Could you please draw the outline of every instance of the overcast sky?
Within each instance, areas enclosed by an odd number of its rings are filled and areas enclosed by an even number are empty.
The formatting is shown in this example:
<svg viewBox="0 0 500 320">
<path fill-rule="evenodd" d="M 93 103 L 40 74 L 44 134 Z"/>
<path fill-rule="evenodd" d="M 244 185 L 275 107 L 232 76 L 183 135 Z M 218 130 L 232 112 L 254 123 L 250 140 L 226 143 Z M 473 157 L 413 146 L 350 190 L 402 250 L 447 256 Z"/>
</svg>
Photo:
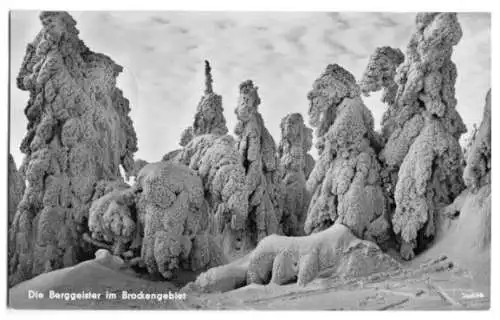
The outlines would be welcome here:
<svg viewBox="0 0 500 320">
<path fill-rule="evenodd" d="M 404 51 L 414 26 L 414 13 L 343 13 L 209 12 L 70 12 L 77 22 L 80 36 L 91 50 L 108 55 L 125 69 L 117 83 L 131 103 L 131 114 L 138 137 L 139 150 L 135 157 L 157 162 L 167 152 L 177 148 L 181 131 L 192 123 L 197 104 L 203 92 L 203 59 L 209 59 L 212 65 L 215 92 L 222 95 L 225 114 L 231 134 L 236 122 L 234 111 L 237 100 L 239 83 L 250 78 L 258 85 L 262 102 L 259 110 L 276 142 L 280 140 L 279 121 L 288 113 L 301 112 L 307 120 L 308 102 L 306 96 L 314 81 L 330 63 L 338 63 L 351 72 L 359 80 L 375 47 L 390 45 Z M 458 109 L 468 127 L 481 121 L 485 95 L 491 84 L 490 13 L 468 13 L 458 15 L 463 31 L 463 39 L 455 48 L 453 59 L 458 69 L 457 89 Z M 13 11 L 11 15 L 11 124 L 10 147 L 18 166 L 22 161 L 19 145 L 26 132 L 26 118 L 23 112 L 29 95 L 17 89 L 15 80 L 22 61 L 27 43 L 32 41 L 41 27 L 37 11 Z M 379 93 L 363 100 L 375 117 L 377 128 L 386 106 L 379 101 Z"/>
</svg>

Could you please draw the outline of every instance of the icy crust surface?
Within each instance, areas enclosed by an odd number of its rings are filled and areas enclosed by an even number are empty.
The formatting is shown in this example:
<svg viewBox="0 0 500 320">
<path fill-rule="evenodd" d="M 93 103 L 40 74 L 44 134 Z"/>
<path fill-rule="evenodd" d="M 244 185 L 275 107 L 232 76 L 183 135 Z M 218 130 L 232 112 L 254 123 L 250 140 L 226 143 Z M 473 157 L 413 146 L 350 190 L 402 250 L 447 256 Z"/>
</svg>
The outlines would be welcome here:
<svg viewBox="0 0 500 320">
<path fill-rule="evenodd" d="M 280 169 L 284 195 L 282 226 L 284 235 L 295 236 L 304 235 L 304 223 L 310 198 L 307 192 L 306 185 L 306 180 L 314 166 L 314 160 L 309 153 L 312 146 L 313 134 L 312 130 L 305 125 L 303 117 L 300 113 L 295 113 L 285 116 L 281 121 L 281 140 L 278 149 L 278 154 L 280 162 Z"/>
<path fill-rule="evenodd" d="M 91 254 L 88 247 L 81 239 L 82 230 L 86 228 L 86 222 L 95 185 L 100 180 L 120 179 L 119 165 L 129 172 L 133 164 L 133 155 L 137 148 L 137 139 L 129 114 L 130 110 L 128 101 L 116 86 L 116 78 L 123 68 L 105 55 L 93 52 L 79 39 L 75 20 L 65 12 L 41 12 L 40 17 L 42 29 L 28 46 L 17 80 L 17 88 L 29 92 L 30 96 L 24 112 L 28 120 L 27 133 L 20 147 L 25 156 L 23 165 L 27 186 L 14 218 L 9 234 L 12 251 L 9 257 L 9 283 L 12 285 L 41 273 L 75 264 Z"/>
<path fill-rule="evenodd" d="M 258 109 L 261 102 L 257 88 L 250 79 L 240 84 L 240 95 L 235 112 L 238 120 L 235 131 L 238 138 L 237 148 L 241 158 L 246 178 L 246 186 L 249 193 L 249 217 L 253 223 L 251 227 L 254 244 L 269 234 L 282 232 L 283 191 L 279 171 L 279 163 L 276 145 L 271 135 L 265 126 L 263 119 Z"/>
<path fill-rule="evenodd" d="M 382 94 L 381 101 L 393 105 L 398 88 L 398 87 L 395 81 L 396 69 L 404 60 L 404 53 L 399 49 L 383 46 L 385 47 L 378 47 L 370 57 L 368 65 L 365 70 L 359 85 L 363 94 L 369 96 L 370 93 L 382 90 Z"/>
<path fill-rule="evenodd" d="M 337 64 L 328 66 L 323 74 L 313 83 L 313 89 L 308 95 L 310 102 L 309 116 L 311 125 L 315 126 L 317 138 L 321 145 L 321 152 L 314 168 L 307 181 L 307 189 L 312 196 L 304 228 L 307 234 L 325 229 L 336 222 L 349 227 L 356 236 L 381 243 L 387 240 L 387 231 L 389 227 L 385 211 L 385 203 L 379 173 L 381 169 L 374 149 L 379 147 L 380 138 L 374 130 L 373 116 L 360 98 L 360 90 L 352 74 Z"/>
<path fill-rule="evenodd" d="M 456 13 L 418 13 L 416 19 L 416 29 L 407 47 L 405 62 L 397 68 L 396 82 L 399 86 L 396 101 L 400 106 L 412 104 L 417 99 L 424 103 L 426 110 L 439 117 L 443 117 L 448 109 L 455 108 L 457 102 L 455 96 L 455 84 L 457 73 L 455 64 L 451 60 L 453 48 L 461 40 L 462 32 Z"/>
<path fill-rule="evenodd" d="M 460 146 L 452 136 L 446 131 L 438 120 L 428 120 L 424 128 L 412 145 L 400 168 L 398 181 L 395 192 L 396 210 L 392 219 L 394 231 L 399 235 L 405 243 L 409 243 L 413 248 L 419 232 L 423 232 L 424 237 L 430 237 L 434 235 L 436 230 L 436 216 L 443 205 L 451 203 L 456 196 L 462 191 L 462 179 L 461 175 L 462 169 L 460 165 L 462 154 Z M 401 252 L 404 258 L 411 258 L 412 252 Z"/>
<path fill-rule="evenodd" d="M 114 182 L 109 183 L 102 183 L 96 187 L 96 191 L 94 195 L 94 200 L 90 208 L 89 215 L 88 225 L 91 237 L 94 239 L 111 245 L 113 250 L 113 255 L 120 256 L 131 246 L 131 242 L 137 237 L 140 231 L 136 218 L 137 214 L 136 209 L 136 190 L 123 182 Z"/>
<path fill-rule="evenodd" d="M 359 86 L 356 83 L 354 76 L 348 71 L 336 64 L 326 66 L 326 70 L 321 75 L 313 84 L 313 89 L 309 92 L 307 97 L 310 103 L 308 112 L 310 125 L 315 128 L 315 132 L 317 140 L 316 146 L 320 155 L 324 147 L 324 140 L 326 134 L 336 119 L 336 108 L 342 102 L 344 98 L 353 98 L 359 96 L 360 92 Z"/>
<path fill-rule="evenodd" d="M 213 242 L 208 233 L 208 227 L 207 206 L 205 202 L 202 182 L 199 176 L 192 170 L 185 166 L 169 162 L 159 162 L 146 165 L 139 173 L 137 180 L 138 197 L 137 204 L 138 222 L 144 227 L 141 251 L 141 257 L 150 274 L 160 274 L 166 279 L 172 279 L 180 267 L 194 271 L 203 269 L 209 266 L 214 266 L 219 263 L 216 249 L 212 246 Z"/>
</svg>

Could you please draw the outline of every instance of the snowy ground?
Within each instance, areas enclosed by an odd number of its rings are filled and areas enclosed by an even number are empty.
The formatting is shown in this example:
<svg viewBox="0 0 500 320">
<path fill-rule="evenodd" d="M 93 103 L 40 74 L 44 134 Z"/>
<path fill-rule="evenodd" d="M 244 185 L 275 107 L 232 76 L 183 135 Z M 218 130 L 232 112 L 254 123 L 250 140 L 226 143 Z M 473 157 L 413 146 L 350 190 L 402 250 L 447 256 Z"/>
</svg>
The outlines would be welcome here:
<svg viewBox="0 0 500 320">
<path fill-rule="evenodd" d="M 299 287 L 295 284 L 281 286 L 269 285 L 265 286 L 253 285 L 224 293 L 203 294 L 192 292 L 186 292 L 185 299 L 181 298 L 180 287 L 193 276 L 182 279 L 176 284 L 166 282 L 146 280 L 136 276 L 131 269 L 120 269 L 108 261 L 95 260 L 82 263 L 74 267 L 48 273 L 20 284 L 9 291 L 9 305 L 14 308 L 61 309 L 81 308 L 104 309 L 211 309 L 250 310 L 254 309 L 303 310 L 386 310 L 393 309 L 416 310 L 473 309 L 488 309 L 490 305 L 490 292 L 488 282 L 477 279 L 472 271 L 464 269 L 444 256 L 424 261 L 425 256 L 407 264 L 399 271 L 391 273 L 374 274 L 369 277 L 348 279 L 338 279 L 334 277 L 318 278 L 304 287 Z M 177 293 L 178 299 L 159 302 L 152 300 L 122 300 L 120 297 L 123 290 L 137 293 L 142 290 L 148 292 Z M 47 298 L 49 290 L 60 292 L 75 292 L 88 291 L 102 293 L 100 300 L 89 300 L 69 301 Z M 28 299 L 28 290 L 44 292 L 46 297 L 42 299 Z M 106 291 L 116 293 L 118 298 L 114 300 L 107 299 L 103 296 Z"/>
</svg>

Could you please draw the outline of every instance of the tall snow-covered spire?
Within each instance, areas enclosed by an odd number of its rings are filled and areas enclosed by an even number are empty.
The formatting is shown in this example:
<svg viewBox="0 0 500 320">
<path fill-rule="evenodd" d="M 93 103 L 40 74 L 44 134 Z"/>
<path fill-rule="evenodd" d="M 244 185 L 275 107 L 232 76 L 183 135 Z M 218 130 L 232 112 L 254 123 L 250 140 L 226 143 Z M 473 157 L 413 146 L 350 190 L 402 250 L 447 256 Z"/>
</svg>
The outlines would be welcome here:
<svg viewBox="0 0 500 320">
<path fill-rule="evenodd" d="M 213 89 L 212 85 L 213 81 L 211 73 L 211 68 L 210 64 L 208 60 L 205 60 L 205 94 L 208 94 L 213 93 Z"/>
</svg>

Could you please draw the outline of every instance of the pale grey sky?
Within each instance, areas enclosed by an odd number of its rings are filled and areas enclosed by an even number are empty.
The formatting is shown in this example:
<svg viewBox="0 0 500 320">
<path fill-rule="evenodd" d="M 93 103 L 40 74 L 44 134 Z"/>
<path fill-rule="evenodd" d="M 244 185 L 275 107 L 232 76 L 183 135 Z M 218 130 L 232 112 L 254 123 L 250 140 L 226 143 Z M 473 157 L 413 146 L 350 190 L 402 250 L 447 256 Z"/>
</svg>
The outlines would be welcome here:
<svg viewBox="0 0 500 320">
<path fill-rule="evenodd" d="M 168 151 L 178 148 L 179 137 L 183 129 L 192 123 L 196 106 L 203 92 L 203 59 L 211 60 L 214 81 L 214 90 L 222 95 L 226 118 L 231 132 L 236 122 L 234 111 L 237 99 L 239 83 L 250 78 L 258 85 L 262 102 L 260 109 L 267 126 L 276 141 L 280 139 L 279 122 L 288 113 L 301 112 L 307 120 L 308 102 L 306 96 L 314 81 L 329 63 L 338 63 L 354 74 L 359 81 L 371 53 L 379 46 L 399 47 L 404 51 L 414 26 L 414 13 L 389 13 L 251 12 L 70 12 L 77 21 L 81 39 L 94 51 L 108 55 L 125 69 L 119 77 L 118 84 L 130 101 L 139 147 L 135 157 L 157 162 Z M 459 19 L 463 29 L 463 38 L 455 48 L 453 57 L 458 69 L 457 89 L 458 109 L 468 127 L 481 121 L 485 95 L 491 84 L 490 13 L 460 13 Z M 18 166 L 23 158 L 18 148 L 26 130 L 26 119 L 23 112 L 29 95 L 16 88 L 15 80 L 28 42 L 32 41 L 41 27 L 36 11 L 12 11 L 11 16 L 11 126 L 10 147 Z M 363 100 L 374 115 L 377 127 L 386 106 L 379 101 L 379 93 Z"/>
</svg>

